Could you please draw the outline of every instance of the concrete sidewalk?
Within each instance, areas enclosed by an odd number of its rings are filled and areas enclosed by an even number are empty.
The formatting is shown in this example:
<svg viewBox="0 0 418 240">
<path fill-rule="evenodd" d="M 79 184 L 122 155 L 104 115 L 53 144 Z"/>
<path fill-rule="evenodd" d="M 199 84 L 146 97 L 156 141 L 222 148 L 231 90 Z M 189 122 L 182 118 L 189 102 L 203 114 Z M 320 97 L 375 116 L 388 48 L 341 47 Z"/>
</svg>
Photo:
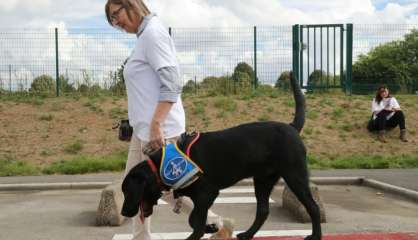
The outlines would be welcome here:
<svg viewBox="0 0 418 240">
<path fill-rule="evenodd" d="M 418 169 L 379 169 L 375 170 L 363 169 L 358 170 L 315 170 L 311 171 L 311 177 L 364 177 L 376 180 L 393 185 L 411 190 L 418 191 Z M 48 175 L 46 176 L 0 177 L 0 184 L 20 184 L 43 183 L 109 183 L 121 178 L 123 173 L 100 173 L 98 174 L 72 175 Z"/>
</svg>

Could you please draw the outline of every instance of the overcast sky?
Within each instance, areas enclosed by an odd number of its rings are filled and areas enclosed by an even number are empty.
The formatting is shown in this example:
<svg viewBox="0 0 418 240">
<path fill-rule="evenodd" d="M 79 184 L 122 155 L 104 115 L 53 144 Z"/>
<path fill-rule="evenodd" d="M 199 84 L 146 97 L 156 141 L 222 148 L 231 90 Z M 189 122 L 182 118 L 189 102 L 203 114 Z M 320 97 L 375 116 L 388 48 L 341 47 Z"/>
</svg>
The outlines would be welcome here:
<svg viewBox="0 0 418 240">
<path fill-rule="evenodd" d="M 418 0 L 412 0 L 293 0 L 147 0 L 149 7 L 161 17 L 167 26 L 178 27 L 204 27 L 270 25 L 287 25 L 299 23 L 307 24 L 322 23 L 409 23 L 418 24 Z M 109 28 L 105 20 L 104 9 L 105 0 L 0 0 L 0 28 L 41 28 L 55 26 L 64 26 L 68 28 Z"/>
<path fill-rule="evenodd" d="M 161 18 L 167 27 L 173 27 L 177 51 L 183 73 L 183 80 L 187 81 L 196 77 L 200 79 L 212 75 L 219 76 L 231 73 L 238 62 L 244 61 L 254 65 L 252 26 L 258 26 L 258 63 L 260 80 L 273 83 L 282 71 L 289 70 L 292 65 L 292 53 L 291 24 L 326 24 L 331 23 L 378 24 L 395 23 L 404 25 L 383 25 L 363 26 L 355 25 L 354 40 L 354 58 L 361 53 L 366 53 L 372 48 L 382 43 L 402 38 L 410 29 L 418 26 L 418 0 L 226 0 L 146 0 L 151 10 Z M 52 27 L 59 27 L 60 67 L 63 73 L 76 80 L 83 78 L 86 72 L 92 77 L 104 82 L 111 71 L 116 70 L 129 54 L 130 50 L 135 42 L 135 35 L 128 35 L 112 29 L 107 23 L 104 13 L 105 0 L 0 0 L 0 87 L 18 89 L 16 84 L 21 80 L 24 88 L 28 87 L 32 78 L 42 74 L 55 75 L 55 42 Z M 14 86 L 5 85 L 5 79 L 12 78 L 17 80 L 7 80 Z M 232 31 L 230 27 L 244 27 Z M 340 43 L 337 35 L 336 43 Z M 339 59 L 338 51 L 335 59 Z M 341 64 L 337 62 L 337 70 Z M 311 71 L 316 67 L 311 65 Z M 105 30 L 94 31 L 98 28 Z"/>
</svg>

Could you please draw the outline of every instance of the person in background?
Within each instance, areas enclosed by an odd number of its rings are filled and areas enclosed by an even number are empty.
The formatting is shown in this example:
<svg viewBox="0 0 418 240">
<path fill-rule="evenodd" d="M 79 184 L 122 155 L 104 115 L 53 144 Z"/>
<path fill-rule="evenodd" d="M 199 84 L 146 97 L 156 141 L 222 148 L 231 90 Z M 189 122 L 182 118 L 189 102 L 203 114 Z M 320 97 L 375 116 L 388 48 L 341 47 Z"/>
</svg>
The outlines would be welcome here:
<svg viewBox="0 0 418 240">
<path fill-rule="evenodd" d="M 408 142 L 406 135 L 405 117 L 402 111 L 398 102 L 395 97 L 390 96 L 389 90 L 386 86 L 382 86 L 377 89 L 376 95 L 372 102 L 372 118 L 369 123 L 368 129 L 371 131 L 378 131 L 378 140 L 382 142 L 386 142 L 385 135 L 385 130 L 394 128 L 399 125 L 400 131 L 400 139 L 404 142 Z"/>
<path fill-rule="evenodd" d="M 112 26 L 128 33 L 136 35 L 136 43 L 124 67 L 123 74 L 126 86 L 128 99 L 128 113 L 129 121 L 133 129 L 125 172 L 125 176 L 135 166 L 148 158 L 143 152 L 145 147 L 149 146 L 153 149 L 159 149 L 166 143 L 174 143 L 185 130 L 185 114 L 181 98 L 182 87 L 180 81 L 179 66 L 176 55 L 175 45 L 166 28 L 155 14 L 151 13 L 142 0 L 108 0 L 105 6 L 105 11 L 108 23 Z M 230 238 L 232 233 L 232 222 L 217 215 L 209 210 L 205 233 L 216 233 L 211 238 Z M 133 233 L 133 240 L 151 240 L 150 217 L 145 219 L 143 224 L 137 216 L 132 219 Z M 177 207 L 181 204 L 174 198 L 171 192 L 163 194 L 163 199 L 173 206 L 178 206 L 174 209 L 189 214 L 193 208 L 191 200 L 183 197 L 182 208 Z"/>
</svg>

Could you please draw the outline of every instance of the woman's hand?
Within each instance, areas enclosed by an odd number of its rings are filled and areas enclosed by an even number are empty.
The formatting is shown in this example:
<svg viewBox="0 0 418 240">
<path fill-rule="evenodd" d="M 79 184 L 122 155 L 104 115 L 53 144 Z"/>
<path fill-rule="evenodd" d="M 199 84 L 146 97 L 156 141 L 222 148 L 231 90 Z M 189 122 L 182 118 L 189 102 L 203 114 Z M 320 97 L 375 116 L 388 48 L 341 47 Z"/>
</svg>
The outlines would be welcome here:
<svg viewBox="0 0 418 240">
<path fill-rule="evenodd" d="M 149 145 L 153 148 L 151 149 L 157 150 L 164 146 L 164 137 L 163 132 L 162 132 L 160 123 L 156 122 L 157 121 L 153 121 L 151 122 L 150 133 L 150 140 Z"/>
</svg>

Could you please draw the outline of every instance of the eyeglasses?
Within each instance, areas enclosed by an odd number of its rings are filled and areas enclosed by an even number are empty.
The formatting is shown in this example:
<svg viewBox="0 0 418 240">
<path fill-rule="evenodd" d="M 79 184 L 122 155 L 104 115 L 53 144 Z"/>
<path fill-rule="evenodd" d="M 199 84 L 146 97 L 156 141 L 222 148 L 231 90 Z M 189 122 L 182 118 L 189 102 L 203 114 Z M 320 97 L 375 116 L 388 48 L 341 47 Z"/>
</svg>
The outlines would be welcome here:
<svg viewBox="0 0 418 240">
<path fill-rule="evenodd" d="M 116 10 L 110 15 L 110 19 L 112 23 L 117 20 L 119 19 L 119 17 L 120 11 L 125 7 L 123 6 L 122 6 Z"/>
</svg>

